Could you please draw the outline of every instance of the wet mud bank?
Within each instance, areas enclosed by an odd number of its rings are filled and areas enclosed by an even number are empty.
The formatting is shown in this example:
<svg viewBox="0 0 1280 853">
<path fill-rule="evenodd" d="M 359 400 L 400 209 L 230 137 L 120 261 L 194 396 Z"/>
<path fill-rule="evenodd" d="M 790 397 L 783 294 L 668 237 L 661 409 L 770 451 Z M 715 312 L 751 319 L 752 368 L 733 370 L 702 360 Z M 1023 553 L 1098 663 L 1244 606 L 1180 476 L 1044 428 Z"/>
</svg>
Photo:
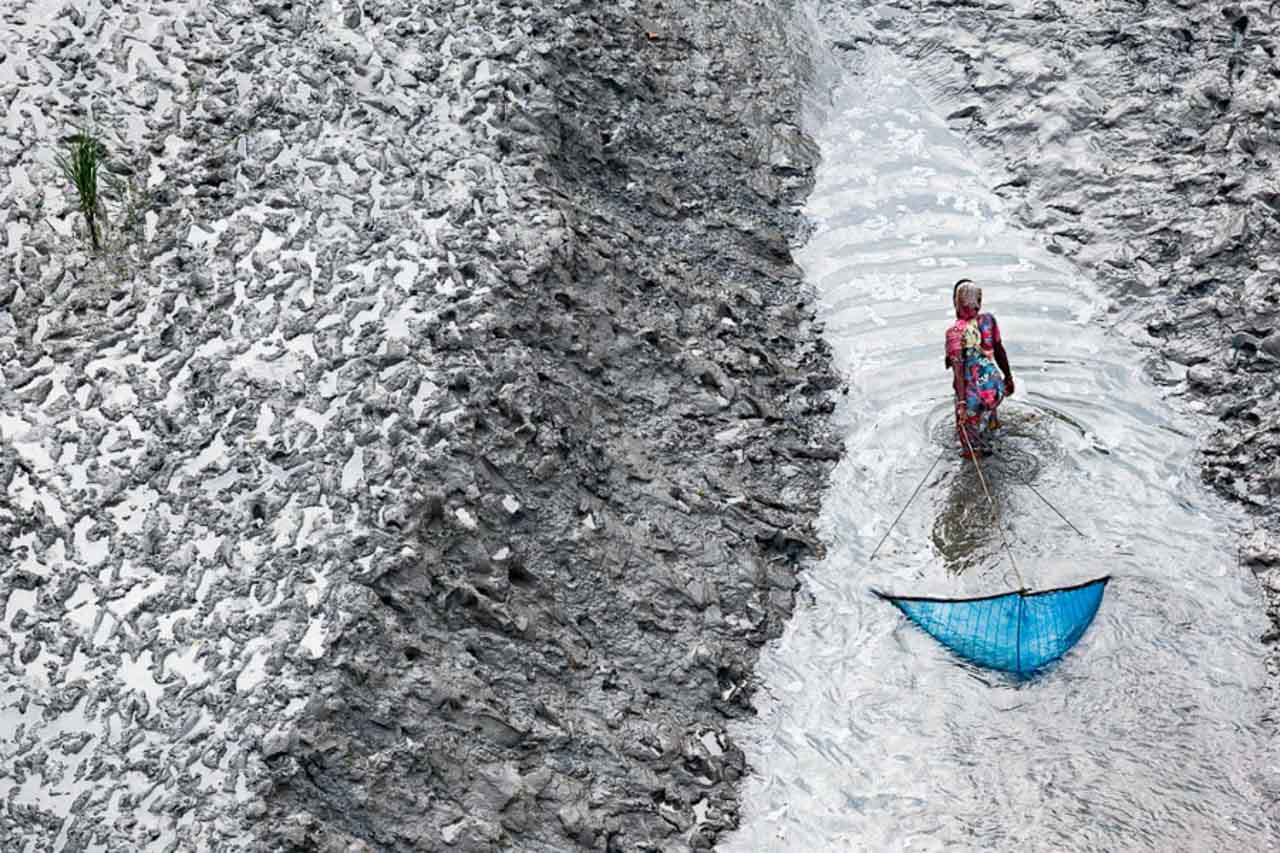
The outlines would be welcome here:
<svg viewBox="0 0 1280 853">
<path fill-rule="evenodd" d="M 799 225 L 794 209 L 808 187 L 815 153 L 796 125 L 802 46 L 785 20 L 751 6 L 547 4 L 528 16 L 485 21 L 486 33 L 508 24 L 521 47 L 510 72 L 495 136 L 497 162 L 526 161 L 531 181 L 510 195 L 516 222 L 533 223 L 522 256 L 488 242 L 493 220 L 463 212 L 459 237 L 445 241 L 463 277 L 491 287 L 482 305 L 441 309 L 437 345 L 446 349 L 440 422 L 429 426 L 431 454 L 405 463 L 423 499 L 408 506 L 404 539 L 413 551 L 360 581 L 373 595 L 349 615 L 290 747 L 273 758 L 267 820 L 296 849 L 345 849 L 352 840 L 378 850 L 705 850 L 738 819 L 734 783 L 744 771 L 742 754 L 725 734 L 725 721 L 751 712 L 751 673 L 759 645 L 776 634 L 794 606 L 798 560 L 816 547 L 808 526 L 837 446 L 824 431 L 836 381 L 789 247 Z"/>
<path fill-rule="evenodd" d="M 1150 352 L 1144 369 L 1200 420 L 1203 480 L 1253 512 L 1257 527 L 1241 545 L 1241 556 L 1257 573 L 1276 627 L 1261 639 L 1271 644 L 1280 636 L 1280 406 L 1280 265 L 1280 186 L 1275 168 L 1280 152 L 1280 56 L 1276 55 L 1277 11 L 1266 2 L 1213 3 L 1172 0 L 1138 3 L 992 1 L 976 3 L 911 2 L 822 4 L 823 33 L 842 52 L 884 48 L 903 60 L 931 97 L 952 106 L 948 121 L 984 154 L 1013 216 L 1049 248 L 1086 268 L 1114 302 L 1109 325 Z"/>
<path fill-rule="evenodd" d="M 745 765 L 725 723 L 751 712 L 753 662 L 793 610 L 800 562 L 819 548 L 810 526 L 840 444 L 827 430 L 838 381 L 792 252 L 817 153 L 798 125 L 810 49 L 787 4 L 404 4 L 91 3 L 68 16 L 39 1 L 7 11 L 0 84 L 9 109 L 0 165 L 6 243 L 0 279 L 0 484 L 4 566 L 0 591 L 0 845 L 6 850 L 704 850 L 739 819 L 735 784 Z M 60 135 L 93 124 L 127 190 L 108 198 L 109 251 L 93 256 L 53 157 Z"/>
</svg>

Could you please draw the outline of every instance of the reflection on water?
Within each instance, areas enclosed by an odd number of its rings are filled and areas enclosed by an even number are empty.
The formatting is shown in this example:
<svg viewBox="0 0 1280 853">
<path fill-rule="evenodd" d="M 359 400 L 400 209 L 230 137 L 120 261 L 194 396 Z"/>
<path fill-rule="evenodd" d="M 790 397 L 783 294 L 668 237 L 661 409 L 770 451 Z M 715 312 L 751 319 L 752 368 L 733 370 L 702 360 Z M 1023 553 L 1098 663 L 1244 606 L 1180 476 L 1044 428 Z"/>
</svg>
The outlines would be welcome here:
<svg viewBox="0 0 1280 853">
<path fill-rule="evenodd" d="M 1002 548 L 1001 527 L 1007 520 L 1006 515 L 1013 492 L 1021 488 L 1030 489 L 1044 501 L 1049 501 L 1034 485 L 1046 460 L 1051 464 L 1061 451 L 1052 438 L 1052 420 L 1056 418 L 1074 426 L 1068 417 L 1040 407 L 1023 406 L 1011 399 L 1000 407 L 999 429 L 995 431 L 989 453 L 978 460 L 957 462 L 952 470 L 946 470 L 934 485 L 944 496 L 936 511 L 930 538 L 948 572 L 956 574 L 977 570 L 985 561 L 998 560 L 1004 555 L 998 551 L 993 557 L 986 551 Z M 959 454 L 951 405 L 944 405 L 930 415 L 928 431 L 931 441 L 944 454 L 956 458 Z"/>
<path fill-rule="evenodd" d="M 945 490 L 946 497 L 935 518 L 931 534 L 931 540 L 941 556 L 948 573 L 959 574 L 974 569 L 982 547 L 990 540 L 993 546 L 1000 545 L 996 527 L 1001 521 L 1001 491 L 996 488 L 990 488 L 991 498 L 989 503 L 976 473 L 967 466 L 959 472 L 950 475 Z"/>
<path fill-rule="evenodd" d="M 1104 330 L 1106 304 L 1078 272 L 1009 225 L 980 167 L 886 56 L 869 55 L 861 75 L 843 82 L 820 136 L 825 158 L 809 208 L 816 232 L 799 258 L 824 303 L 828 331 L 851 390 L 841 412 L 848 454 L 835 471 L 821 521 L 830 548 L 805 578 L 812 599 L 760 659 L 760 717 L 734 730 L 755 771 L 744 784 L 744 824 L 722 851 L 1258 851 L 1272 844 L 1267 802 L 1275 788 L 1263 720 L 1261 633 L 1265 623 L 1249 575 L 1236 564 L 1234 515 L 1201 487 L 1189 423 L 1177 421 L 1144 377 L 1139 354 Z M 980 677 L 870 594 L 871 588 L 916 595 L 977 596 L 1017 587 L 1000 536 L 1004 535 L 1030 588 L 1057 588 L 1110 572 L 1114 577 L 1095 622 L 1080 644 L 1046 676 L 1022 684 Z M 997 314 L 1018 384 L 993 455 L 982 461 L 996 504 L 997 529 L 973 469 L 952 444 L 948 379 L 940 364 L 952 282 L 965 275 L 984 286 L 985 308 Z M 922 479 L 924 486 L 873 562 L 869 553 Z"/>
</svg>

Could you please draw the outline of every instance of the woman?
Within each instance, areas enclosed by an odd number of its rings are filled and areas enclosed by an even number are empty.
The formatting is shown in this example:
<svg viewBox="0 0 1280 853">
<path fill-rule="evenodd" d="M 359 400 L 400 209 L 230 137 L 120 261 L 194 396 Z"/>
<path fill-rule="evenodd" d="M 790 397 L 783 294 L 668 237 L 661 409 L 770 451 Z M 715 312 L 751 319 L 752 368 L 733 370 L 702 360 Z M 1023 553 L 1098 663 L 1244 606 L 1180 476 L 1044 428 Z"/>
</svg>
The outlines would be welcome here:
<svg viewBox="0 0 1280 853">
<path fill-rule="evenodd" d="M 983 292 L 970 279 L 960 279 L 952 290 L 956 319 L 946 334 L 946 366 L 952 370 L 957 432 L 963 457 L 971 458 L 975 454 L 990 454 L 989 441 L 991 432 L 998 427 L 997 410 L 1004 398 L 1014 393 L 1014 381 L 995 318 L 990 313 L 980 313 Z"/>
</svg>

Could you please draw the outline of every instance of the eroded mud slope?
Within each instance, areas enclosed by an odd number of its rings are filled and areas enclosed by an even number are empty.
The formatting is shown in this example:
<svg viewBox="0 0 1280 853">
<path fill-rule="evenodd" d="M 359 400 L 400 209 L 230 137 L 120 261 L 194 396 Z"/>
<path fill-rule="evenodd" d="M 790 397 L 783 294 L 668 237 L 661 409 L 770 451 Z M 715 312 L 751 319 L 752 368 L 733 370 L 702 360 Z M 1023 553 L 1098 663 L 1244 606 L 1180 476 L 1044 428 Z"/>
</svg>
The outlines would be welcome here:
<svg viewBox="0 0 1280 853">
<path fill-rule="evenodd" d="M 776 633 L 793 608 L 796 559 L 812 546 L 807 529 L 834 447 L 821 435 L 833 378 L 788 248 L 815 152 L 795 125 L 803 50 L 782 20 L 751 4 L 632 7 L 559 3 L 510 22 L 531 62 L 515 65 L 498 98 L 494 159 L 529 163 L 531 182 L 510 197 L 515 221 L 532 220 L 523 257 L 490 242 L 495 223 L 484 209 L 457 216 L 455 276 L 490 288 L 484 299 L 442 307 L 434 341 L 449 367 L 440 373 L 447 416 L 428 426 L 430 454 L 405 461 L 406 474 L 423 496 L 404 520 L 411 551 L 366 577 L 298 729 L 299 740 L 269 761 L 278 780 L 268 802 L 299 850 L 341 836 L 387 849 L 625 850 L 706 848 L 737 816 L 734 782 L 743 771 L 742 755 L 725 737 L 724 721 L 750 711 L 750 674 L 759 644 Z"/>
</svg>

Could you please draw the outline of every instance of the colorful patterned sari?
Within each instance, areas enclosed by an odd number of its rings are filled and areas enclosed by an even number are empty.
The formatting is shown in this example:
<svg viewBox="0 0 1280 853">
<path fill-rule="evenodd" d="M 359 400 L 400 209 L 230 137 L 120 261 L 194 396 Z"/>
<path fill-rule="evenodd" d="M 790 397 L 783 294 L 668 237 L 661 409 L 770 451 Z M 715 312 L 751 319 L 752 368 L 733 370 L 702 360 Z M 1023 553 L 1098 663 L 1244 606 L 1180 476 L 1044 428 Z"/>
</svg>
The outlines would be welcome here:
<svg viewBox="0 0 1280 853">
<path fill-rule="evenodd" d="M 957 320 L 946 332 L 946 356 L 950 364 L 960 364 L 964 381 L 964 399 L 956 402 L 958 438 L 963 450 L 986 450 L 990 433 L 998 427 L 997 410 L 1005 395 L 1004 378 L 994 361 L 994 347 L 1000 340 L 1000 331 L 994 316 L 987 313 L 979 314 L 972 308 L 959 309 Z"/>
</svg>

